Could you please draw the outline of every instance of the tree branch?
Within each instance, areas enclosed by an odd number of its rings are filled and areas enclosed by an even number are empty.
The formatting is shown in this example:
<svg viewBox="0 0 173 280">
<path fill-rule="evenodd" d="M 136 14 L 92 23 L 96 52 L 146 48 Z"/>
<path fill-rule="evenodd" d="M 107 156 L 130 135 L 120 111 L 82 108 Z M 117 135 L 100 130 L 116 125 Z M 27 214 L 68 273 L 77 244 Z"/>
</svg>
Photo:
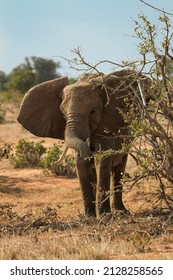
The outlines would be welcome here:
<svg viewBox="0 0 173 280">
<path fill-rule="evenodd" d="M 173 17 L 173 14 L 168 12 L 166 12 L 162 9 L 160 9 L 148 3 L 143 0 L 139 0 L 139 1 L 153 9 L 154 9 L 165 14 L 172 15 Z"/>
</svg>

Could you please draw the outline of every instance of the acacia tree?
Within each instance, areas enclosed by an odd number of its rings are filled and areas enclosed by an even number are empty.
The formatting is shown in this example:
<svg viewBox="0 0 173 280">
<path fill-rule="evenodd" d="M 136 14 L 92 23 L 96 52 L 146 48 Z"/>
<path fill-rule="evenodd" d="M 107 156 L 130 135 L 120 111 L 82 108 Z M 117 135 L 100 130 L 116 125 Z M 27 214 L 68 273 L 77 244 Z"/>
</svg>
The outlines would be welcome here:
<svg viewBox="0 0 173 280">
<path fill-rule="evenodd" d="M 157 201 L 164 201 L 166 209 L 173 210 L 173 75 L 172 71 L 173 67 L 173 49 L 172 45 L 173 39 L 173 28 L 169 17 L 165 12 L 159 10 L 159 15 L 158 19 L 160 30 L 155 24 L 151 23 L 147 17 L 143 14 L 139 15 L 137 20 L 134 21 L 134 36 L 138 41 L 138 46 L 139 58 L 135 61 L 124 61 L 120 63 L 104 60 L 94 65 L 86 61 L 80 49 L 74 49 L 75 58 L 69 61 L 71 67 L 84 72 L 95 73 L 103 77 L 103 73 L 99 72 L 99 65 L 105 63 L 109 63 L 114 66 L 113 75 L 117 69 L 124 68 L 130 68 L 135 75 L 132 76 L 137 82 L 141 75 L 149 78 L 151 82 L 149 89 L 149 102 L 147 103 L 146 97 L 139 82 L 139 87 L 140 97 L 136 103 L 131 105 L 128 113 L 123 114 L 124 120 L 130 127 L 135 140 L 128 146 L 123 146 L 123 151 L 130 153 L 135 160 L 138 166 L 136 174 L 129 178 L 124 178 L 124 182 L 129 189 L 146 178 L 153 177 L 157 179 L 160 189 Z M 105 152 L 99 155 L 99 157 L 106 156 Z M 104 79 L 101 84 L 106 87 Z"/>
<path fill-rule="evenodd" d="M 150 103 L 144 108 L 145 114 L 142 118 L 131 124 L 132 130 L 137 137 L 138 135 L 138 146 L 132 144 L 132 152 L 139 166 L 139 174 L 133 180 L 134 182 L 145 177 L 154 176 L 159 180 L 161 192 L 161 196 L 165 201 L 168 207 L 172 210 L 173 204 L 173 190 L 172 186 L 173 182 L 173 108 L 173 78 L 172 74 L 173 58 L 173 51 L 172 47 L 173 37 L 173 30 L 171 22 L 168 16 L 163 11 L 159 16 L 158 20 L 161 27 L 159 32 L 155 24 L 152 24 L 144 14 L 138 16 L 138 19 L 135 23 L 135 34 L 139 41 L 138 48 L 141 58 L 138 63 L 134 64 L 136 71 L 144 73 L 150 77 L 152 81 L 152 88 L 150 88 Z M 160 38 L 156 37 L 158 33 Z"/>
</svg>

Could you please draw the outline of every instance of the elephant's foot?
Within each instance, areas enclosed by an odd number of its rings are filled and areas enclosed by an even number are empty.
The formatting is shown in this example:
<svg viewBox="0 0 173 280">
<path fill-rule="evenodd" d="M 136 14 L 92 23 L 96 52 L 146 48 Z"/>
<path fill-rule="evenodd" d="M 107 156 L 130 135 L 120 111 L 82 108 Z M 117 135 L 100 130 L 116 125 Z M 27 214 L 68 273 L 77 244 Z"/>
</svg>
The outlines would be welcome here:
<svg viewBox="0 0 173 280">
<path fill-rule="evenodd" d="M 130 215 L 130 213 L 124 205 L 123 203 L 121 204 L 114 205 L 113 210 L 116 211 L 121 211 L 125 214 Z"/>
<path fill-rule="evenodd" d="M 103 216 L 106 216 L 111 214 L 111 210 L 110 205 L 109 206 L 107 202 L 105 206 L 104 204 L 102 205 L 100 206 L 102 207 L 98 207 L 96 212 L 97 214 L 97 218 L 99 218 Z"/>
<path fill-rule="evenodd" d="M 111 213 L 111 208 L 109 207 L 101 207 L 99 210 L 99 212 L 102 216 L 102 214 L 106 214 Z"/>
<path fill-rule="evenodd" d="M 85 206 L 85 215 L 89 217 L 96 217 L 95 204 L 93 207 L 93 205 L 89 207 Z"/>
</svg>

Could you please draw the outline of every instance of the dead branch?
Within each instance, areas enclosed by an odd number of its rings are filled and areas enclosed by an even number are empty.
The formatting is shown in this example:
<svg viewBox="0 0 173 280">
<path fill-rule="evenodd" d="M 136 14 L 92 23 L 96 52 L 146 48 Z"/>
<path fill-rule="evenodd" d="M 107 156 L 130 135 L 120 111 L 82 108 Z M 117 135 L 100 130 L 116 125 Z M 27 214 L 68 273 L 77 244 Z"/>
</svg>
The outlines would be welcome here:
<svg viewBox="0 0 173 280">
<path fill-rule="evenodd" d="M 167 12 L 162 9 L 160 9 L 150 4 L 143 0 L 139 0 L 139 1 L 153 9 L 165 14 L 167 14 L 172 16 L 173 14 L 169 12 Z"/>
</svg>

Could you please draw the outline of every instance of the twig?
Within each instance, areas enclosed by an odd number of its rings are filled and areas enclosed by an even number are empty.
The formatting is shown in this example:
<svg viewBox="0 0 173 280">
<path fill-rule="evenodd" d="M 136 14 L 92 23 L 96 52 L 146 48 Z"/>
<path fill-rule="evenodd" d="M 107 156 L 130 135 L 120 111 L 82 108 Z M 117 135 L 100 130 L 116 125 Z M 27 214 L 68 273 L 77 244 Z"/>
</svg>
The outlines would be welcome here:
<svg viewBox="0 0 173 280">
<path fill-rule="evenodd" d="M 172 13 L 168 12 L 166 12 L 162 9 L 160 9 L 148 3 L 143 0 L 139 0 L 139 1 L 148 6 L 151 7 L 151 8 L 156 10 L 165 14 L 172 15 L 173 15 Z"/>
<path fill-rule="evenodd" d="M 166 204 L 171 211 L 172 209 L 172 207 L 169 202 L 167 198 L 167 196 L 165 192 L 165 187 L 159 174 L 156 174 L 156 176 L 158 179 L 160 183 L 160 188 L 162 193 L 162 197 L 166 203 Z"/>
</svg>

